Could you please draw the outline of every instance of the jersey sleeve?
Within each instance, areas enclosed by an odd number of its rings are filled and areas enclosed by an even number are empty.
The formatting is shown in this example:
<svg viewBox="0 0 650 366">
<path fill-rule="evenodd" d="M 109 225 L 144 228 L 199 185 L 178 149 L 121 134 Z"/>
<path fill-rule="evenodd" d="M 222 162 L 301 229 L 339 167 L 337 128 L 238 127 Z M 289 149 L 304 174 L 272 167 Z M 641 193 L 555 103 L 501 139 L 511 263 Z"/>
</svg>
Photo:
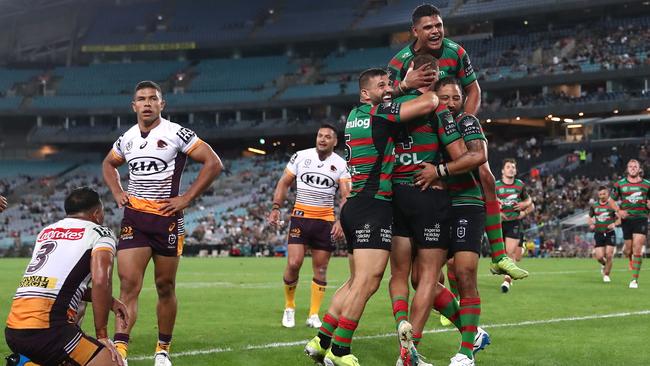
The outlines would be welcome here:
<svg viewBox="0 0 650 366">
<path fill-rule="evenodd" d="M 292 156 L 286 166 L 285 171 L 295 176 L 297 175 L 297 172 L 299 160 L 299 155 L 296 151 Z"/>
<path fill-rule="evenodd" d="M 620 196 L 620 187 L 618 182 L 615 182 L 613 187 L 611 191 L 611 195 L 613 200 L 616 201 L 618 201 Z"/>
<path fill-rule="evenodd" d="M 389 102 L 380 104 L 371 108 L 369 113 L 371 117 L 379 118 L 384 119 L 391 122 L 401 122 L 400 115 L 401 107 L 402 103 L 396 102 Z"/>
<path fill-rule="evenodd" d="M 114 256 L 116 252 L 116 240 L 113 231 L 109 228 L 102 226 L 98 226 L 93 228 L 93 237 L 92 252 L 101 251 L 110 251 Z"/>
<path fill-rule="evenodd" d="M 469 56 L 463 47 L 459 47 L 458 52 L 459 61 L 458 68 L 456 76 L 460 81 L 462 86 L 465 87 L 477 80 L 477 78 L 470 60 Z"/>
<path fill-rule="evenodd" d="M 390 84 L 393 88 L 397 89 L 400 83 L 404 78 L 406 73 L 406 69 L 404 67 L 404 63 L 398 59 L 399 53 L 389 61 L 388 68 L 388 73 Z"/>
<path fill-rule="evenodd" d="M 348 169 L 347 168 L 347 164 L 344 162 L 346 161 L 342 161 L 340 165 L 339 169 L 341 169 L 341 173 L 339 177 L 339 182 L 347 182 L 351 180 L 351 175 Z"/>
<path fill-rule="evenodd" d="M 447 108 L 438 108 L 435 115 L 435 119 L 438 124 L 437 129 L 440 140 L 442 144 L 446 146 L 462 138 L 461 137 L 458 127 L 455 122 L 451 113 Z"/>
<path fill-rule="evenodd" d="M 193 130 L 185 127 L 180 127 L 176 132 L 175 139 L 178 145 L 180 151 L 185 154 L 189 154 L 203 142 L 196 134 Z"/>
<path fill-rule="evenodd" d="M 124 154 L 121 146 L 124 135 L 122 135 L 115 141 L 112 148 L 111 153 L 117 160 L 123 161 L 125 160 L 125 156 Z"/>
<path fill-rule="evenodd" d="M 476 117 L 470 114 L 464 114 L 456 121 L 460 134 L 465 142 L 476 140 L 482 140 L 487 141 L 479 121 Z"/>
</svg>

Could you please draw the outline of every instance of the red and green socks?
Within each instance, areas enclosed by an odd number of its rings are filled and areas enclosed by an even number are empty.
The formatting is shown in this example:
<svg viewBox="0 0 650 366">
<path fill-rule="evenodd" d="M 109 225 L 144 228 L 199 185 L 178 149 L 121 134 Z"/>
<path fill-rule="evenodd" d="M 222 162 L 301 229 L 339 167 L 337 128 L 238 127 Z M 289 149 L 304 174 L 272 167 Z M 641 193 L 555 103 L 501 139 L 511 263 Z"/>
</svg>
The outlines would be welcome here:
<svg viewBox="0 0 650 366">
<path fill-rule="evenodd" d="M 320 341 L 320 345 L 322 349 L 327 349 L 330 347 L 332 338 L 335 330 L 339 324 L 338 319 L 329 313 L 326 313 L 322 321 L 322 325 L 319 330 L 318 334 Z"/>
<path fill-rule="evenodd" d="M 338 357 L 341 357 L 351 353 L 350 349 L 353 335 L 358 325 L 358 320 L 352 320 L 341 316 L 339 319 L 338 326 L 334 332 L 332 342 L 332 346 L 331 350 L 334 355 Z"/>
<path fill-rule="evenodd" d="M 448 290 L 449 289 L 443 287 L 435 298 L 434 301 L 434 309 L 444 316 L 456 326 L 459 330 L 461 329 L 460 316 L 460 308 L 459 303 L 453 293 Z"/>
<path fill-rule="evenodd" d="M 460 297 L 457 285 L 457 280 L 455 274 L 455 273 L 452 268 L 447 267 L 447 276 L 449 284 L 449 291 L 457 298 L 455 299 L 459 299 Z"/>
<path fill-rule="evenodd" d="M 481 305 L 480 298 L 464 298 L 460 300 L 460 310 L 461 336 L 461 344 L 459 353 L 463 354 L 473 360 L 473 348 L 481 311 Z"/>
<path fill-rule="evenodd" d="M 632 274 L 633 280 L 637 281 L 638 283 L 639 274 L 641 269 L 642 261 L 643 256 L 634 256 L 633 254 L 632 261 Z"/>
<path fill-rule="evenodd" d="M 392 299 L 392 309 L 397 328 L 399 325 L 402 321 L 408 321 L 408 298 L 401 296 L 397 296 Z"/>
<path fill-rule="evenodd" d="M 491 249 L 491 257 L 493 263 L 497 263 L 506 256 L 505 242 L 503 238 L 501 216 L 499 201 L 491 201 L 486 203 L 486 223 L 485 230 L 487 234 Z"/>
</svg>

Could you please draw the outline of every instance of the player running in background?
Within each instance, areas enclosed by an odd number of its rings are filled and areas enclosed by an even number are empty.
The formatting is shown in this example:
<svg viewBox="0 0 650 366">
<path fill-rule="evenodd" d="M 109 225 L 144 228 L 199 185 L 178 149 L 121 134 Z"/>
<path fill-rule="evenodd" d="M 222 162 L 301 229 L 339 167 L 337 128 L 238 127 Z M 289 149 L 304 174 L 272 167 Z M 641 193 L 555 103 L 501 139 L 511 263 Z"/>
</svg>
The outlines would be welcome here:
<svg viewBox="0 0 650 366">
<path fill-rule="evenodd" d="M 501 204 L 501 213 L 503 233 L 505 240 L 507 255 L 514 260 L 520 260 L 522 252 L 521 244 L 523 237 L 523 232 L 522 219 L 528 214 L 532 204 L 532 198 L 527 194 L 524 183 L 520 180 L 516 178 L 517 170 L 515 159 L 505 159 L 502 168 L 502 178 L 496 182 L 496 190 L 497 196 Z M 512 277 L 506 274 L 501 287 L 502 292 L 508 292 L 512 283 Z"/>
<path fill-rule="evenodd" d="M 306 325 L 313 328 L 320 328 L 322 324 L 319 318 L 319 311 L 327 286 L 326 273 L 331 254 L 336 249 L 335 242 L 343 239 L 343 232 L 339 221 L 335 219 L 334 206 L 335 196 L 338 188 L 341 208 L 350 192 L 350 177 L 345 160 L 333 151 L 337 144 L 337 128 L 328 124 L 322 124 L 318 131 L 316 139 L 316 147 L 296 152 L 291 158 L 282 176 L 278 182 L 273 197 L 273 205 L 269 218 L 270 225 L 278 225 L 280 218 L 280 209 L 284 204 L 288 191 L 295 181 L 297 185 L 296 201 L 292 211 L 288 242 L 287 265 L 283 274 L 285 301 L 285 307 L 282 323 L 284 327 L 291 328 L 295 326 L 295 292 L 298 284 L 299 274 L 306 253 L 307 245 L 311 249 L 313 276 L 311 287 L 311 303 Z"/>
<path fill-rule="evenodd" d="M 595 249 L 594 254 L 595 258 L 601 265 L 601 274 L 603 277 L 603 282 L 607 283 L 611 282 L 610 276 L 615 249 L 615 227 L 620 224 L 620 219 L 617 219 L 615 210 L 610 203 L 610 194 L 609 189 L 605 186 L 599 186 L 597 199 L 590 208 L 589 217 L 589 224 L 590 230 L 594 231 Z"/>
<path fill-rule="evenodd" d="M 169 353 L 176 316 L 177 304 L 175 291 L 176 275 L 185 235 L 183 210 L 210 185 L 222 169 L 221 161 L 209 145 L 198 138 L 194 132 L 162 118 L 161 113 L 165 105 L 160 87 L 152 81 L 142 81 L 136 85 L 132 107 L 137 116 L 137 124 L 132 127 L 117 140 L 103 162 L 103 176 L 119 207 L 125 209 L 117 251 L 118 272 L 120 279 L 120 298 L 128 307 L 132 320 L 126 327 L 116 323 L 115 344 L 123 358 L 127 359 L 129 336 L 137 317 L 138 299 L 147 265 L 153 258 L 155 282 L 158 296 L 157 313 L 159 334 L 155 352 L 155 366 L 171 365 Z M 188 157 L 202 164 L 199 174 L 187 191 L 181 194 L 180 189 L 181 176 Z M 117 167 L 128 163 L 129 176 L 128 191 L 123 191 Z"/>
<path fill-rule="evenodd" d="M 433 115 L 415 120 L 403 125 L 396 141 L 396 160 L 393 176 L 393 238 L 391 254 L 391 276 L 389 287 L 391 302 L 401 344 L 407 343 L 408 348 L 402 345 L 397 365 L 430 365 L 420 358 L 416 348 L 421 339 L 424 328 L 433 307 L 440 271 L 446 260 L 450 239 L 448 234 L 450 230 L 448 215 L 451 208 L 451 202 L 448 191 L 443 187 L 430 187 L 424 190 L 415 185 L 415 177 L 424 162 L 435 164 L 442 160 L 439 154 L 445 151 L 455 159 L 447 165 L 450 174 L 460 174 L 475 169 L 485 162 L 486 156 L 467 151 L 452 115 L 444 104 L 440 104 Z M 415 57 L 413 61 L 416 68 L 428 63 L 432 69 L 437 70 L 437 61 L 431 55 L 423 54 Z M 415 98 L 431 89 L 431 85 L 419 89 L 397 98 L 395 102 L 402 103 Z M 413 261 L 413 272 L 417 274 L 417 280 L 413 281 L 415 292 L 409 312 L 409 277 Z M 411 337 L 414 345 L 408 344 Z"/>
<path fill-rule="evenodd" d="M 438 59 L 439 68 L 437 78 L 442 79 L 448 76 L 458 77 L 462 85 L 464 93 L 467 97 L 464 106 L 464 112 L 476 115 L 480 106 L 481 98 L 481 90 L 468 55 L 461 46 L 445 37 L 443 21 L 439 9 L 431 4 L 422 4 L 414 9 L 412 16 L 412 24 L 411 31 L 415 41 L 405 47 L 396 54 L 389 63 L 390 79 L 393 87 L 398 94 L 403 94 L 410 90 L 428 86 L 434 81 L 436 71 L 430 66 L 424 65 L 418 68 L 413 68 L 412 61 L 417 54 L 429 54 Z"/>
<path fill-rule="evenodd" d="M 5 331 L 6 342 L 12 351 L 28 357 L 34 362 L 43 365 L 123 365 L 121 358 L 108 336 L 107 326 L 109 311 L 113 310 L 116 314 L 116 320 L 124 327 L 129 320 L 124 305 L 112 297 L 112 270 L 116 246 L 114 234 L 109 228 L 101 226 L 104 220 L 104 209 L 98 193 L 87 187 L 74 189 L 66 198 L 64 204 L 66 218 L 47 227 L 38 234 L 32 257 L 14 297 L 9 314 Z M 88 336 L 77 326 L 79 306 L 84 301 L 92 301 L 96 339 Z M 92 288 L 87 287 L 92 283 Z"/>
<path fill-rule="evenodd" d="M 624 255 L 630 259 L 630 266 L 633 273 L 629 288 L 638 288 L 638 279 L 642 262 L 642 252 L 643 248 L 646 244 L 646 240 L 648 227 L 648 215 L 650 207 L 650 181 L 641 177 L 640 163 L 636 159 L 632 159 L 627 163 L 626 177 L 620 180 L 615 183 L 612 195 L 613 200 L 619 201 L 618 206 L 614 201 L 612 204 L 617 211 L 617 215 L 621 220 L 624 239 Z"/>
<path fill-rule="evenodd" d="M 341 211 L 341 223 L 348 245 L 351 273 L 350 278 L 335 294 L 318 334 L 305 346 L 305 353 L 318 362 L 323 362 L 329 366 L 350 366 L 359 365 L 357 358 L 351 354 L 351 342 L 367 301 L 376 291 L 379 286 L 389 258 L 392 233 L 392 185 L 391 181 L 394 163 L 394 135 L 396 122 L 405 122 L 431 113 L 439 105 L 435 93 L 429 92 L 402 104 L 392 102 L 392 91 L 386 70 L 370 69 L 361 73 L 359 80 L 361 106 L 354 108 L 349 114 L 345 131 L 348 168 L 352 177 L 352 191 Z"/>
</svg>

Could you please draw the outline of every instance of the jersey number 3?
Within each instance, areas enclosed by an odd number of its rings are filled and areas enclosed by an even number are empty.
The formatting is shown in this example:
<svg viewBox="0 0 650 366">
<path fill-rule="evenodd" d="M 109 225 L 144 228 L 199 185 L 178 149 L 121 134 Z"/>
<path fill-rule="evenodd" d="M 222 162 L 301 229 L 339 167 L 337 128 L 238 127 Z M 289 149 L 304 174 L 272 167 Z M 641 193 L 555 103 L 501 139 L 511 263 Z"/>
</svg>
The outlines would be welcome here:
<svg viewBox="0 0 650 366">
<path fill-rule="evenodd" d="M 43 267 L 46 263 L 48 259 L 49 254 L 53 252 L 56 248 L 57 244 L 55 241 L 50 241 L 43 243 L 33 259 L 29 264 L 26 271 L 27 274 L 31 274 L 37 271 Z"/>
</svg>

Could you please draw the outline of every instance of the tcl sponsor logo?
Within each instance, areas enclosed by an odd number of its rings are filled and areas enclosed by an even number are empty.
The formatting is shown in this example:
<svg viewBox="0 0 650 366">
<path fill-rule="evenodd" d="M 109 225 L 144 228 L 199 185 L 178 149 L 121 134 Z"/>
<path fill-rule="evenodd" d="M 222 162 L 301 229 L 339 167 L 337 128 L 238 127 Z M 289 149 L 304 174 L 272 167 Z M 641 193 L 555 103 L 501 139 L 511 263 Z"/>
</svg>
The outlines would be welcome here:
<svg viewBox="0 0 650 366">
<path fill-rule="evenodd" d="M 38 236 L 37 241 L 54 240 L 79 240 L 83 238 L 85 230 L 84 228 L 50 228 L 45 230 Z"/>
</svg>

